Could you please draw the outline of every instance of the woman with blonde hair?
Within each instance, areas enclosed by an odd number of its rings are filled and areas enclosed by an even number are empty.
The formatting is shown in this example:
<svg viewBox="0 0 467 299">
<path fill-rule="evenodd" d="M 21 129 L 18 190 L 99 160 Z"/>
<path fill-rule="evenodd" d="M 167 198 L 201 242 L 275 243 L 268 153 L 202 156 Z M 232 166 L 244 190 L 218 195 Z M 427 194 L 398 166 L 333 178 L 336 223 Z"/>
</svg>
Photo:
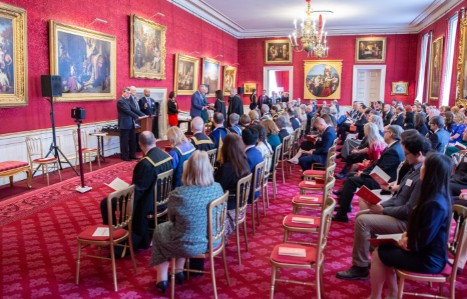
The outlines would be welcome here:
<svg viewBox="0 0 467 299">
<path fill-rule="evenodd" d="M 207 219 L 208 214 L 207 207 L 211 202 L 224 194 L 224 192 L 220 184 L 214 181 L 213 170 L 206 152 L 197 150 L 191 156 L 187 161 L 186 169 L 183 173 L 183 186 L 178 187 L 169 194 L 168 209 L 168 213 L 169 217 L 168 221 L 157 225 L 153 235 L 152 252 L 149 267 L 156 266 L 157 270 L 157 287 L 161 292 L 165 294 L 168 284 L 168 269 L 171 258 L 177 258 L 176 263 L 176 269 L 183 269 L 186 258 L 200 255 L 208 251 L 209 247 Z M 178 270 L 174 276 L 178 284 L 182 284 L 184 277 L 182 270 Z M 219 245 L 222 239 L 218 239 L 214 244 L 214 248 Z M 213 235 L 217 229 L 213 226 Z"/>
<path fill-rule="evenodd" d="M 459 142 L 461 141 L 461 137 L 464 132 L 466 128 L 465 122 L 466 118 L 465 114 L 459 112 L 455 114 L 454 119 L 455 123 L 454 123 L 450 132 L 451 136 L 450 139 L 450 143 L 454 143 Z"/>
<path fill-rule="evenodd" d="M 248 114 L 249 118 L 250 116 L 251 121 L 251 125 L 255 125 L 260 124 L 259 119 L 259 115 L 257 111 L 255 110 L 250 110 Z"/>
<path fill-rule="evenodd" d="M 194 146 L 190 143 L 183 132 L 177 127 L 175 126 L 170 128 L 167 132 L 167 137 L 170 144 L 172 148 L 169 154 L 173 160 L 174 173 L 173 180 L 173 189 L 182 185 L 182 181 L 183 167 L 184 162 L 188 160 L 195 150 Z"/>
<path fill-rule="evenodd" d="M 455 118 L 454 114 L 450 111 L 446 111 L 443 116 L 443 117 L 445 121 L 445 130 L 451 133 L 454 127 L 455 122 Z"/>
</svg>

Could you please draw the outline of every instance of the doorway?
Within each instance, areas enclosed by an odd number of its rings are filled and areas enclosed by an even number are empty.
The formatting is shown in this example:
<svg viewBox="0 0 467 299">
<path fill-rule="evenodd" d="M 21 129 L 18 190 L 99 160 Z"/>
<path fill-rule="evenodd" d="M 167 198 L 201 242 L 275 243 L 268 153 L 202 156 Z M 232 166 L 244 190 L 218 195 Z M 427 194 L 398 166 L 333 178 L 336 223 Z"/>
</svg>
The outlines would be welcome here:
<svg viewBox="0 0 467 299">
<path fill-rule="evenodd" d="M 263 67 L 263 89 L 267 89 L 267 95 L 271 96 L 273 91 L 274 91 L 281 95 L 285 92 L 289 92 L 289 99 L 293 99 L 293 66 L 278 66 L 274 67 Z M 261 91 L 257 94 L 262 94 Z"/>
<path fill-rule="evenodd" d="M 353 72 L 353 84 L 352 101 L 362 102 L 367 106 L 374 102 L 380 101 L 384 102 L 385 83 L 386 67 L 385 65 L 355 65 Z"/>
</svg>

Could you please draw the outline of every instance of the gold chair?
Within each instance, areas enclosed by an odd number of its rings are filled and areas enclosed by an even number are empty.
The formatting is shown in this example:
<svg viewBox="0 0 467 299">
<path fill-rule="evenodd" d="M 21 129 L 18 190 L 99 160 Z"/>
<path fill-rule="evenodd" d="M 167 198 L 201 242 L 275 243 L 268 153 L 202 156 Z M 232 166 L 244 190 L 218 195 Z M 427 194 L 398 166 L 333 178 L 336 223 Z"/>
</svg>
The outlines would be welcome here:
<svg viewBox="0 0 467 299">
<path fill-rule="evenodd" d="M 176 259 L 172 257 L 171 264 L 172 269 L 171 274 L 171 298 L 174 299 L 175 295 L 175 275 L 178 270 L 187 271 L 187 279 L 189 279 L 189 272 L 204 273 L 210 273 L 212 281 L 214 295 L 214 299 L 218 299 L 217 293 L 214 263 L 214 257 L 216 257 L 222 253 L 225 275 L 226 275 L 227 285 L 230 286 L 230 282 L 226 260 L 225 249 L 225 222 L 227 210 L 227 202 L 229 193 L 227 190 L 223 195 L 209 204 L 207 208 L 208 210 L 208 220 L 207 218 L 208 226 L 209 252 L 191 258 L 209 258 L 210 262 L 211 272 L 205 271 L 191 270 L 189 264 L 190 262 L 188 257 L 187 262 L 187 269 L 176 269 L 175 265 Z M 216 247 L 214 247 L 214 243 L 220 239 L 220 244 Z M 213 223 L 213 216 L 216 215 L 215 220 L 216 223 Z"/>
<path fill-rule="evenodd" d="M 459 153 L 458 158 L 457 165 L 459 165 L 461 161 L 461 157 L 465 156 L 467 152 L 466 150 L 461 150 Z"/>
<path fill-rule="evenodd" d="M 253 235 L 256 235 L 255 230 L 256 223 L 255 222 L 255 205 L 256 207 L 256 215 L 258 223 L 258 226 L 260 226 L 259 207 L 259 195 L 257 199 L 254 193 L 259 192 L 261 192 L 264 184 L 263 182 L 264 178 L 264 173 L 265 163 L 264 161 L 260 163 L 259 163 L 255 166 L 253 175 L 252 194 L 252 198 L 251 209 L 252 217 Z M 263 209 L 267 208 L 264 205 L 264 201 L 263 202 Z M 264 196 L 263 199 L 264 200 Z"/>
<path fill-rule="evenodd" d="M 327 167 L 325 177 L 326 178 L 322 179 L 317 178 L 313 181 L 310 180 L 305 177 L 305 180 L 299 183 L 300 194 L 304 195 L 305 194 L 309 191 L 313 194 L 319 191 L 324 191 L 325 185 L 331 181 L 331 178 L 334 178 L 334 171 L 336 167 L 335 163 L 334 165 Z"/>
<path fill-rule="evenodd" d="M 339 140 L 337 137 L 333 142 L 332 146 L 330 147 L 328 151 L 328 156 L 327 156 L 329 159 L 329 156 L 335 154 L 337 146 L 337 144 Z M 325 170 L 326 168 L 326 166 L 320 163 L 315 162 L 317 163 L 312 163 L 311 168 L 312 171 L 316 169 L 314 168 L 319 168 L 319 170 Z"/>
<path fill-rule="evenodd" d="M 283 138 L 282 143 L 282 150 L 281 152 L 279 161 L 281 165 L 282 174 L 283 180 L 284 185 L 285 183 L 285 167 L 288 164 L 289 164 L 289 169 L 291 169 L 291 164 L 286 162 L 290 159 L 291 142 L 290 144 L 291 136 L 291 135 L 288 136 Z M 284 162 L 285 164 L 285 166 L 284 167 Z"/>
<path fill-rule="evenodd" d="M 155 225 L 154 230 L 157 226 L 159 218 L 163 217 L 163 216 L 167 215 L 168 211 L 168 207 L 165 208 L 165 210 L 159 212 L 158 209 L 159 206 L 167 205 L 169 198 L 169 194 L 172 190 L 173 174 L 173 169 L 159 174 L 156 179 L 156 183 L 154 189 L 154 214 L 147 215 L 147 219 L 154 219 Z M 160 201 L 157 200 L 158 196 L 160 196 Z"/>
<path fill-rule="evenodd" d="M 296 244 L 280 244 L 275 247 L 271 255 L 270 260 L 272 266 L 271 273 L 271 278 L 270 299 L 274 299 L 274 292 L 277 282 L 289 282 L 306 285 L 312 285 L 316 287 L 316 295 L 318 299 L 325 296 L 323 279 L 324 273 L 324 256 L 323 252 L 327 242 L 326 243 L 331 224 L 332 213 L 336 204 L 335 199 L 329 198 L 332 202 L 324 211 L 322 215 L 322 224 L 319 229 L 317 244 L 316 246 L 304 246 Z M 284 268 L 287 268 L 303 270 L 315 269 L 315 283 L 286 280 L 280 279 L 280 269 Z M 305 257 L 301 257 L 284 255 L 279 255 L 280 248 L 291 248 L 305 251 Z"/>
<path fill-rule="evenodd" d="M 447 264 L 445 268 L 441 273 L 432 275 L 430 274 L 425 274 L 415 273 L 403 270 L 396 269 L 396 273 L 399 279 L 398 298 L 401 298 L 403 294 L 415 296 L 419 296 L 436 298 L 455 299 L 455 287 L 458 265 L 458 261 L 462 252 L 463 247 L 466 246 L 467 230 L 467 208 L 459 205 L 453 205 L 453 213 L 455 216 L 456 225 L 451 243 L 448 243 L 448 251 L 454 256 L 453 267 Z M 439 296 L 434 295 L 403 292 L 405 280 L 422 281 L 431 283 L 435 282 L 439 282 Z M 443 296 L 443 287 L 446 282 L 450 282 L 450 297 Z"/>
<path fill-rule="evenodd" d="M 268 178 L 269 178 L 272 161 L 273 159 L 271 154 L 268 154 L 264 155 L 263 159 L 265 162 L 264 174 L 263 181 L 263 188 L 262 192 L 263 202 L 263 207 L 267 207 L 265 205 L 265 197 L 266 195 L 267 205 L 268 209 L 269 207 L 268 185 Z M 264 208 L 264 214 L 266 217 L 266 211 Z"/>
<path fill-rule="evenodd" d="M 315 178 L 324 178 L 326 174 L 326 170 L 328 167 L 336 164 L 336 155 L 335 150 L 332 150 L 332 147 L 328 153 L 327 160 L 327 162 L 324 170 L 307 170 L 303 172 L 303 173 L 305 180 L 307 180 Z"/>
<path fill-rule="evenodd" d="M 124 247 L 123 257 L 127 248 L 129 248 L 135 272 L 137 274 L 137 268 L 132 245 L 132 221 L 135 186 L 133 185 L 127 188 L 111 193 L 107 198 L 107 210 L 109 225 L 97 225 L 90 227 L 77 236 L 78 245 L 76 279 L 76 284 L 79 284 L 79 273 L 81 256 L 95 257 L 99 259 L 99 266 L 101 266 L 101 259 L 112 260 L 112 267 L 115 293 L 118 291 L 115 258 L 115 251 L 114 246 Z M 90 245 L 96 245 L 98 248 L 98 256 L 81 254 L 81 250 Z M 92 236 L 98 228 L 108 228 L 108 236 Z M 110 247 L 110 252 L 111 258 L 101 256 L 101 247 Z M 112 203 L 115 198 L 116 210 L 113 212 Z M 120 244 L 128 239 L 128 245 Z M 117 219 L 114 225 L 113 215 Z M 80 244 L 85 244 L 82 248 Z"/>
<path fill-rule="evenodd" d="M 217 148 L 215 148 L 215 149 L 207 151 L 208 156 L 211 164 L 213 168 L 214 167 L 215 167 L 217 152 Z"/>
<path fill-rule="evenodd" d="M 47 179 L 47 183 L 49 186 L 49 176 L 48 165 L 51 164 L 56 166 L 59 176 L 60 181 L 62 181 L 61 177 L 60 166 L 57 158 L 53 157 L 49 158 L 43 158 L 42 141 L 41 136 L 30 136 L 25 138 L 26 146 L 27 148 L 28 160 L 30 164 L 33 171 L 41 171 L 43 178 L 45 172 Z M 40 169 L 34 170 L 34 165 L 39 165 Z M 39 156 L 39 158 L 34 159 L 34 156 Z M 43 170 L 45 165 L 45 171 Z"/>
<path fill-rule="evenodd" d="M 331 176 L 325 185 L 323 184 L 321 188 L 313 190 L 312 194 L 310 196 L 310 199 L 302 199 L 303 196 L 307 196 L 304 192 L 300 194 L 295 196 L 292 200 L 293 210 L 292 214 L 299 214 L 302 209 L 309 210 L 317 210 L 323 206 L 326 198 L 332 196 L 332 190 L 335 184 L 336 179 Z M 322 191 L 322 194 L 317 193 L 318 191 Z"/>
<path fill-rule="evenodd" d="M 249 173 L 249 175 L 241 179 L 237 182 L 236 197 L 236 210 L 235 214 L 236 228 L 236 238 L 237 250 L 239 265 L 241 265 L 240 242 L 239 225 L 243 222 L 243 227 L 246 251 L 249 251 L 247 235 L 246 216 L 246 211 L 248 204 L 248 200 L 250 192 L 250 188 L 253 175 Z"/>
<path fill-rule="evenodd" d="M 100 158 L 99 149 L 97 148 L 88 148 L 87 145 L 87 135 L 82 132 L 81 133 L 81 142 L 82 148 L 83 162 L 85 165 L 88 157 L 89 159 L 90 170 L 92 173 L 92 157 L 96 156 L 98 164 L 98 165 L 100 169 Z M 76 167 L 77 162 L 79 159 L 79 149 L 78 134 L 77 129 L 73 129 L 72 132 L 73 136 L 76 155 L 75 164 L 75 169 Z"/>
<path fill-rule="evenodd" d="M 300 128 L 298 128 L 292 133 L 294 137 L 293 140 L 293 142 L 291 156 L 295 156 L 298 152 L 300 148 Z"/>
<path fill-rule="evenodd" d="M 272 178 L 273 192 L 273 196 L 274 202 L 276 199 L 277 188 L 276 183 L 277 171 L 279 163 L 279 159 L 282 148 L 281 144 L 279 144 L 276 148 L 273 158 L 273 165 Z"/>
</svg>

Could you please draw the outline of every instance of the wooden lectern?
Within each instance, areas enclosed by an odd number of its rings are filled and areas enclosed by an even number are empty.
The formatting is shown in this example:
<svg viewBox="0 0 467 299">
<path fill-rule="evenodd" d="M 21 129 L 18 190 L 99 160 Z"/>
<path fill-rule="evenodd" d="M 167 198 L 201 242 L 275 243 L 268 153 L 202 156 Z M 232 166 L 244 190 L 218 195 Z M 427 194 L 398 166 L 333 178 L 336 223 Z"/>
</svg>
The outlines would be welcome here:
<svg viewBox="0 0 467 299">
<path fill-rule="evenodd" d="M 140 120 L 141 124 L 140 128 L 135 128 L 135 133 L 139 133 L 144 131 L 148 131 L 152 132 L 153 120 L 153 118 L 156 116 L 146 116 L 146 117 Z"/>
</svg>

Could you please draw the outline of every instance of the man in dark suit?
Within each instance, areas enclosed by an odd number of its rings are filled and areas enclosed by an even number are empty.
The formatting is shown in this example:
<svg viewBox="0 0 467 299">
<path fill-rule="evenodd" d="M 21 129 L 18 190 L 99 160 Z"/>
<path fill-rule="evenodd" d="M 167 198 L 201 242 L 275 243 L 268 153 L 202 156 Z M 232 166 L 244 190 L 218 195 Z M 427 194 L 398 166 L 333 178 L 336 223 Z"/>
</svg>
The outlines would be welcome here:
<svg viewBox="0 0 467 299">
<path fill-rule="evenodd" d="M 371 165 L 362 171 L 355 173 L 349 174 L 347 179 L 344 182 L 343 188 L 335 193 L 339 196 L 338 200 L 339 204 L 338 213 L 333 216 L 333 221 L 337 221 L 345 223 L 350 222 L 346 213 L 350 212 L 352 199 L 356 190 L 364 185 L 370 190 L 379 188 L 379 184 L 369 175 L 375 168 L 377 166 L 390 177 L 389 183 L 395 180 L 397 176 L 397 169 L 399 165 L 404 159 L 404 152 L 400 144 L 401 134 L 403 131 L 401 126 L 389 126 L 386 131 L 384 139 L 388 146 L 381 155 L 378 160 L 374 161 Z"/>
<path fill-rule="evenodd" d="M 391 101 L 393 107 L 397 107 L 397 100 L 395 99 L 393 99 L 392 102 Z"/>
<path fill-rule="evenodd" d="M 249 163 L 251 173 L 255 176 L 259 175 L 256 173 L 255 175 L 254 170 L 255 166 L 263 161 L 263 157 L 260 151 L 255 147 L 259 135 L 258 131 L 251 127 L 246 127 L 243 131 L 242 135 L 242 139 L 245 146 L 245 153 L 247 157 L 248 165 Z M 255 199 L 259 197 L 260 193 L 259 191 L 255 193 Z M 253 191 L 254 187 L 253 185 L 251 189 Z M 253 182 L 254 177 L 251 181 Z M 258 181 L 258 185 L 260 184 Z"/>
<path fill-rule="evenodd" d="M 385 106 L 384 104 L 383 118 L 383 122 L 384 126 L 386 126 L 390 124 L 393 115 L 392 110 L 392 106 L 388 104 L 386 104 Z"/>
<path fill-rule="evenodd" d="M 203 133 L 204 123 L 203 119 L 199 117 L 197 117 L 192 120 L 191 124 L 191 128 L 193 133 L 193 135 L 190 140 L 191 144 L 192 143 L 196 150 L 208 151 L 214 149 L 216 145 L 214 143 L 208 136 Z"/>
<path fill-rule="evenodd" d="M 353 133 L 358 133 L 363 127 L 367 122 L 367 120 L 365 116 L 366 105 L 362 103 L 360 104 L 359 105 L 359 113 L 357 117 L 352 124 L 356 127 L 356 131 L 353 131 Z M 340 125 L 339 130 L 340 137 L 341 141 L 340 145 L 343 145 L 345 140 L 347 136 L 346 132 L 350 132 L 350 128 L 351 124 L 345 122 Z"/>
<path fill-rule="evenodd" d="M 135 121 L 140 119 L 145 116 L 136 106 L 139 104 L 135 103 L 131 104 L 132 100 L 129 87 L 125 87 L 122 96 L 118 99 L 117 103 L 118 119 L 118 124 L 120 131 L 120 144 L 121 154 L 122 160 L 126 161 L 130 161 L 130 159 L 138 159 L 135 154 L 136 152 L 136 142 L 135 125 Z"/>
<path fill-rule="evenodd" d="M 258 98 L 258 107 L 262 107 L 265 104 L 269 106 L 269 108 L 271 107 L 271 103 L 270 99 L 267 95 L 267 91 L 265 90 L 263 90 L 263 94 Z"/>
<path fill-rule="evenodd" d="M 202 115 L 202 111 L 207 109 L 208 106 L 204 106 L 203 97 L 203 96 L 207 91 L 207 89 L 205 85 L 200 85 L 198 89 L 191 97 L 191 102 L 190 115 L 192 120 L 196 117 L 201 117 Z"/>
<path fill-rule="evenodd" d="M 231 88 L 231 94 L 229 98 L 228 117 L 229 119 L 230 117 L 230 115 L 234 113 L 238 114 L 239 116 L 244 114 L 243 103 L 242 99 L 240 97 L 237 93 L 237 89 L 235 88 Z"/>
<path fill-rule="evenodd" d="M 152 132 L 157 140 L 158 136 L 158 120 L 159 120 L 158 116 L 160 116 L 160 105 L 154 99 L 150 97 L 150 90 L 148 89 L 144 89 L 144 97 L 140 98 L 139 101 L 139 107 L 142 112 L 146 115 L 155 117 L 153 119 Z"/>
<path fill-rule="evenodd" d="M 278 94 L 274 91 L 272 92 L 271 101 L 271 105 L 275 105 L 279 103 L 281 103 L 281 97 L 277 95 Z"/>
<path fill-rule="evenodd" d="M 430 137 L 430 141 L 432 145 L 432 149 L 442 153 L 449 142 L 450 140 L 450 133 L 448 132 L 444 129 L 445 123 L 444 118 L 441 116 L 435 116 L 431 118 L 430 119 L 430 129 L 434 132 Z"/>
<path fill-rule="evenodd" d="M 396 109 L 397 116 L 390 122 L 390 125 L 397 125 L 402 126 L 402 125 L 404 121 L 403 110 L 405 109 L 401 106 L 397 106 Z"/>
<path fill-rule="evenodd" d="M 135 86 L 130 86 L 130 105 L 134 108 L 140 111 L 141 111 L 137 98 L 136 99 L 137 90 Z M 140 152 L 142 151 L 140 147 L 138 142 L 136 142 L 136 152 Z M 141 126 L 141 121 L 135 121 L 135 128 L 137 128 Z M 136 133 L 136 141 L 140 139 L 139 138 L 140 133 Z"/>
<path fill-rule="evenodd" d="M 349 114 L 349 118 L 354 119 L 356 119 L 359 113 L 359 106 L 358 102 L 353 102 L 353 108 Z"/>
<path fill-rule="evenodd" d="M 311 104 L 306 107 L 307 124 L 306 122 L 306 126 L 305 133 L 307 136 L 310 132 L 312 125 L 312 123 L 311 123 L 314 116 L 313 108 L 313 104 Z"/>
<path fill-rule="evenodd" d="M 293 130 L 295 130 L 300 127 L 300 123 L 296 117 L 295 116 L 295 110 L 292 108 L 288 108 L 287 110 Z"/>
</svg>

